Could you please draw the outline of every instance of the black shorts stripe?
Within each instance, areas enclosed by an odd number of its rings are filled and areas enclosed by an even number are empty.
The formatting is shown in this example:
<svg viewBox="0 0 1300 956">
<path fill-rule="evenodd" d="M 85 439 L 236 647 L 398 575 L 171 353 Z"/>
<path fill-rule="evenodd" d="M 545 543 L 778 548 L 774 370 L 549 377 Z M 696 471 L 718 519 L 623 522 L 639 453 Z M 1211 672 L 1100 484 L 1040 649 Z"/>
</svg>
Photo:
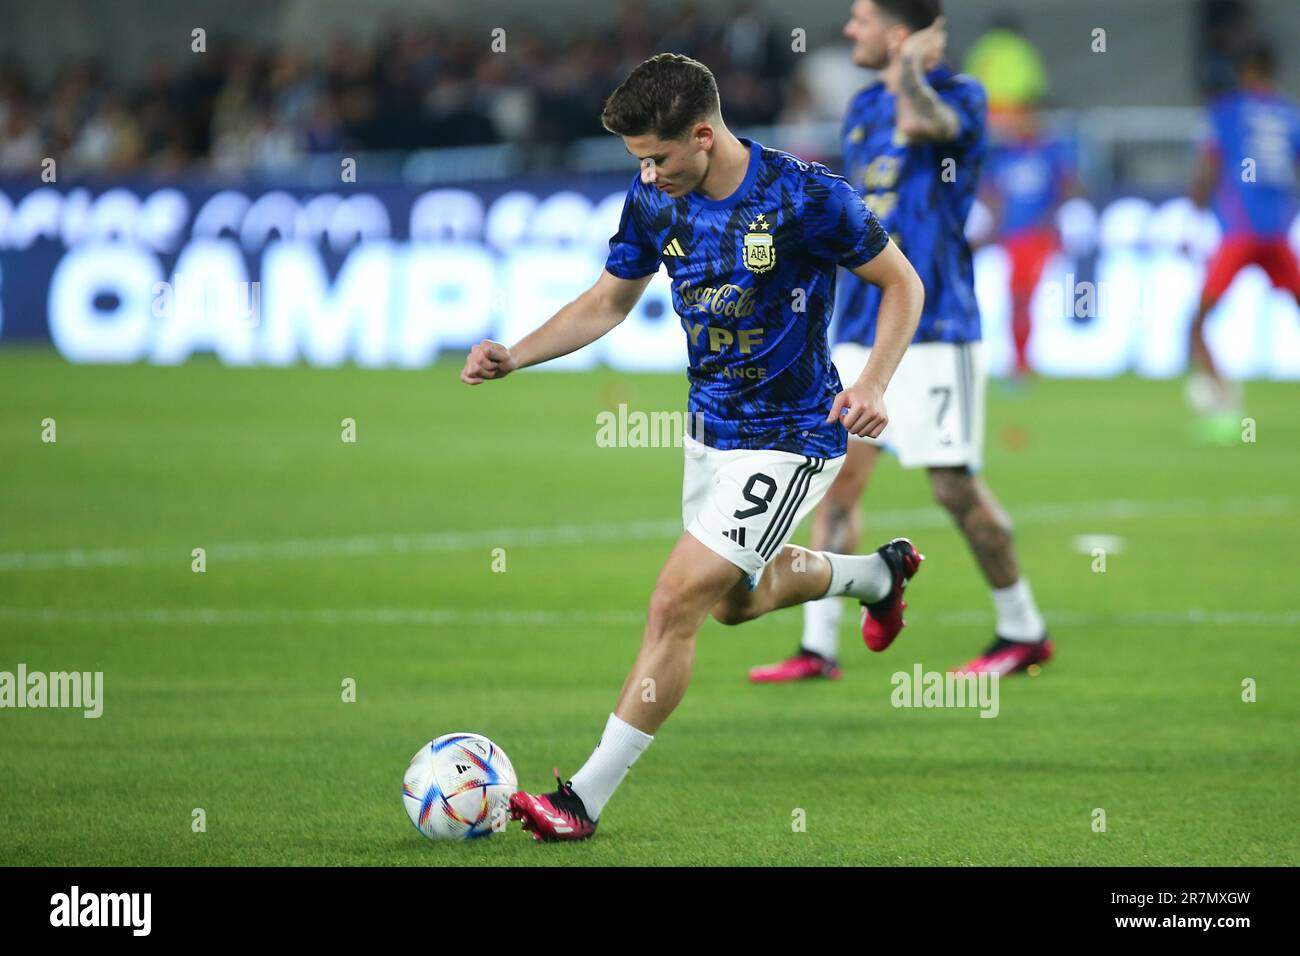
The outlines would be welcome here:
<svg viewBox="0 0 1300 956">
<path fill-rule="evenodd" d="M 794 516 L 805 499 L 813 477 L 822 471 L 825 463 L 825 459 L 809 458 L 797 470 L 786 490 L 782 502 L 762 538 L 756 550 L 765 561 L 770 560 L 788 532 Z"/>
<path fill-rule="evenodd" d="M 784 518 L 784 527 L 780 528 L 773 541 L 769 543 L 768 551 L 765 557 L 770 560 L 781 545 L 782 541 L 793 529 L 793 522 L 809 491 L 813 478 L 824 469 L 825 459 L 816 459 L 816 466 L 804 475 L 802 486 L 797 493 L 797 498 L 793 501 Z"/>
<path fill-rule="evenodd" d="M 796 470 L 786 488 L 780 503 L 765 528 L 755 549 L 761 556 L 766 546 L 769 538 L 781 515 L 784 511 L 793 492 L 803 474 L 812 467 L 816 459 L 805 456 L 805 460 Z"/>
</svg>

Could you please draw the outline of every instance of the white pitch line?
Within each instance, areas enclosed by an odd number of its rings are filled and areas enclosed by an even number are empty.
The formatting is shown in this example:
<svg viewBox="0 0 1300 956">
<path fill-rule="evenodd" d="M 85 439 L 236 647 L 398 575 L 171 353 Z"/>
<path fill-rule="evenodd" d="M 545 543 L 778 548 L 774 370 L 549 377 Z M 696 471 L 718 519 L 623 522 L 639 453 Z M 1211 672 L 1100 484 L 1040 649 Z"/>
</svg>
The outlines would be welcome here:
<svg viewBox="0 0 1300 956">
<path fill-rule="evenodd" d="M 646 610 L 491 610 L 381 607 L 375 608 L 228 609 L 222 608 L 29 608 L 0 606 L 0 620 L 19 623 L 86 625 L 135 624 L 170 626 L 344 625 L 461 626 L 485 625 L 638 627 L 645 622 Z M 1300 609 L 1275 611 L 1216 611 L 1193 608 L 1184 610 L 1155 610 L 1112 614 L 1071 610 L 1044 610 L 1049 626 L 1199 626 L 1278 627 L 1300 626 Z M 956 609 L 929 613 L 917 611 L 911 624 L 947 628 L 993 625 L 993 616 L 990 610 Z"/>
<path fill-rule="evenodd" d="M 1101 625 L 1130 626 L 1240 626 L 1283 627 L 1300 625 L 1300 610 L 1264 611 L 1243 610 L 1219 611 L 1191 608 L 1182 610 L 1124 612 L 1111 614 L 1076 610 L 1045 610 L 1041 612 L 1050 628 L 1056 625 L 1067 626 L 1096 626 Z M 994 617 L 991 611 L 977 610 L 961 610 L 941 611 L 928 614 L 923 608 L 915 612 L 916 624 L 921 626 L 956 627 L 987 625 L 992 626 Z M 909 623 L 914 612 L 909 607 Z"/>
<path fill-rule="evenodd" d="M 631 522 L 432 532 L 206 544 L 200 541 L 172 548 L 111 548 L 0 552 L 0 572 L 117 567 L 144 564 L 189 564 L 193 547 L 203 547 L 209 563 L 246 561 L 374 556 L 395 553 L 440 553 L 496 547 L 584 545 L 592 543 L 671 539 L 682 532 L 681 524 L 674 520 L 645 520 Z M 1015 524 L 1057 524 L 1084 521 L 1121 521 L 1147 518 L 1200 517 L 1210 513 L 1233 517 L 1255 514 L 1283 514 L 1293 512 L 1295 500 L 1291 495 L 1224 499 L 1107 499 L 1079 502 L 1025 504 L 1008 508 Z M 871 510 L 868 501 L 867 520 L 872 529 L 892 529 L 902 533 L 918 529 L 949 526 L 951 518 L 938 507 Z"/>
<path fill-rule="evenodd" d="M 464 551 L 477 548 L 538 545 L 565 545 L 669 538 L 681 533 L 680 521 L 659 520 L 638 522 L 520 528 L 506 528 L 338 538 L 293 539 L 272 541 L 201 544 L 172 548 L 138 548 L 78 549 L 62 551 L 0 553 L 0 571 L 70 569 L 147 564 L 190 563 L 192 547 L 204 547 L 209 562 L 372 556 L 391 553 L 426 553 Z"/>
<path fill-rule="evenodd" d="M 0 620 L 39 624 L 147 624 L 171 626 L 252 626 L 272 624 L 361 625 L 412 625 L 417 626 L 482 625 L 567 626 L 586 624 L 618 626 L 643 623 L 647 612 L 614 609 L 606 611 L 540 610 L 468 610 L 431 608 L 277 609 L 176 608 L 99 609 L 95 608 L 36 608 L 0 607 Z"/>
</svg>

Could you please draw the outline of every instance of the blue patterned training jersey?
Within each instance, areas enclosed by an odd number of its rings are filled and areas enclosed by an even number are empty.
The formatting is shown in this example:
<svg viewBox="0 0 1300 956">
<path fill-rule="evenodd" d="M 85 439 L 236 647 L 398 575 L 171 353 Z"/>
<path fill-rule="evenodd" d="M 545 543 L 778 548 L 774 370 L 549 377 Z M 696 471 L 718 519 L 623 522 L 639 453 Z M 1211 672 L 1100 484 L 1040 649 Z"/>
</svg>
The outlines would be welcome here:
<svg viewBox="0 0 1300 956">
<path fill-rule="evenodd" d="M 628 193 L 617 233 L 611 238 L 606 270 L 618 278 L 633 279 L 655 273 L 663 262 L 671 279 L 673 304 L 688 338 L 689 420 L 703 427 L 694 437 L 717 449 L 781 450 L 825 459 L 845 454 L 847 433 L 840 423 L 824 421 L 842 384 L 830 359 L 827 334 L 835 292 L 837 264 L 855 269 L 883 251 L 889 238 L 848 181 L 822 166 L 741 138 L 751 153 L 746 177 L 731 196 L 715 201 L 696 191 L 674 199 L 636 176 Z"/>
<path fill-rule="evenodd" d="M 850 106 L 843 129 L 845 174 L 918 273 L 925 287 L 925 303 L 914 342 L 967 342 L 980 340 L 980 319 L 974 289 L 973 263 L 963 229 L 973 202 L 987 145 L 985 131 L 986 98 L 983 88 L 972 78 L 941 67 L 927 73 L 927 80 L 943 102 L 955 111 L 961 129 L 954 141 L 907 144 L 895 129 L 896 97 L 880 82 L 861 90 Z M 843 278 L 835 308 L 834 342 L 874 343 L 881 290 L 850 275 Z"/>
</svg>

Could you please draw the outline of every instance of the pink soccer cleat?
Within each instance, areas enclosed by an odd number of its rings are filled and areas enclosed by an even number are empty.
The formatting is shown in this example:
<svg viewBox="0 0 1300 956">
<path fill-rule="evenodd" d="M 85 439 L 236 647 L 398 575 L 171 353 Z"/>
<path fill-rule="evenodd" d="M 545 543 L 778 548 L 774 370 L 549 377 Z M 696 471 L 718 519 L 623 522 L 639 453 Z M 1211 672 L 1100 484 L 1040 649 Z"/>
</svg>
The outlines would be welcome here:
<svg viewBox="0 0 1300 956">
<path fill-rule="evenodd" d="M 534 840 L 547 842 L 584 840 L 590 838 L 595 832 L 597 821 L 591 820 L 581 800 L 572 789 L 571 783 L 562 783 L 557 768 L 556 773 L 557 791 L 543 795 L 534 795 L 519 790 L 510 797 L 510 818 L 521 821 L 524 830 L 532 833 Z"/>
<path fill-rule="evenodd" d="M 910 579 L 917 573 L 924 558 L 908 538 L 896 538 L 877 550 L 892 572 L 893 584 L 889 593 L 879 601 L 870 604 L 862 602 L 861 626 L 863 639 L 869 649 L 877 653 L 889 647 L 905 624 L 902 614 L 907 605 L 902 600 L 903 591 Z"/>
<path fill-rule="evenodd" d="M 783 683 L 809 679 L 823 678 L 837 681 L 843 674 L 836 661 L 823 657 L 815 652 L 800 648 L 794 657 L 772 664 L 754 667 L 749 672 L 749 681 L 756 683 Z"/>
<path fill-rule="evenodd" d="M 999 637 L 995 639 L 994 643 L 977 657 L 963 665 L 952 669 L 952 673 L 990 673 L 1004 676 L 1025 670 L 1032 666 L 1045 663 L 1051 659 L 1054 649 L 1051 640 L 1045 635 L 1039 642 L 1018 642 Z"/>
</svg>

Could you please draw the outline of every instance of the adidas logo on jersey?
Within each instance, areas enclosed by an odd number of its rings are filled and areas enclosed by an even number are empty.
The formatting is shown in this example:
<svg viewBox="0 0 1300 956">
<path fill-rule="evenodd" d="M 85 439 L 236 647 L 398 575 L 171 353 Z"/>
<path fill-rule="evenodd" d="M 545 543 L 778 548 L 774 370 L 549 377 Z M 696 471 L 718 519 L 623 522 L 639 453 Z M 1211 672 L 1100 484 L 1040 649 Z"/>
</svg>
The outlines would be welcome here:
<svg viewBox="0 0 1300 956">
<path fill-rule="evenodd" d="M 680 257 L 686 255 L 686 253 L 680 242 L 677 238 L 673 238 L 665 247 L 662 254 L 668 256 Z"/>
<path fill-rule="evenodd" d="M 732 529 L 724 533 L 724 537 L 726 537 L 743 547 L 745 546 L 745 528 Z"/>
</svg>

